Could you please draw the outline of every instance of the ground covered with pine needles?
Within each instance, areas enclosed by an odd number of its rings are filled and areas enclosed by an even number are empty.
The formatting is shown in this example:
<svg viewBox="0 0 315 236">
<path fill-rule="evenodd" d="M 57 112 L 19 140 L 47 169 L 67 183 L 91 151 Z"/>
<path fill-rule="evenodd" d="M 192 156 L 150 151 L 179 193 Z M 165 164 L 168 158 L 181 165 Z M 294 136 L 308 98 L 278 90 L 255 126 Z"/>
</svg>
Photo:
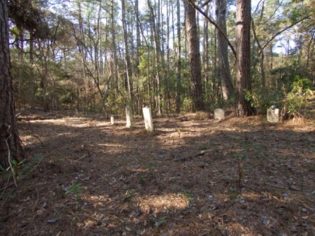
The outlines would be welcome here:
<svg viewBox="0 0 315 236">
<path fill-rule="evenodd" d="M 21 164 L 16 164 L 18 187 L 13 186 L 9 173 L 0 175 L 0 235 L 171 235 L 315 235 L 315 123 L 311 120 L 292 121 L 275 125 L 268 124 L 262 117 L 238 118 L 228 117 L 225 121 L 218 122 L 206 117 L 191 115 L 176 117 L 155 119 L 155 132 L 151 134 L 144 131 L 142 119 L 136 120 L 134 128 L 126 129 L 122 120 L 113 125 L 102 117 L 72 116 L 38 113 L 34 114 L 28 113 L 21 116 L 19 126 L 23 142 L 29 157 L 27 161 Z"/>
</svg>

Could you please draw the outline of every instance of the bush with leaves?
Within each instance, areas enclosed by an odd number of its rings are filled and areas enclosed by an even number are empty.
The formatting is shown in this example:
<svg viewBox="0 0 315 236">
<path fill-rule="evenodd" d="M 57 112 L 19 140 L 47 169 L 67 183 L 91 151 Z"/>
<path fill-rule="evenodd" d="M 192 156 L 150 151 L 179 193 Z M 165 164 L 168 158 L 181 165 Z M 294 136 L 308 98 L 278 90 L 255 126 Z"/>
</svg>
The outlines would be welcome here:
<svg viewBox="0 0 315 236">
<path fill-rule="evenodd" d="M 250 102 L 252 107 L 256 109 L 258 114 L 265 114 L 267 110 L 270 106 L 275 105 L 281 108 L 283 99 L 286 95 L 280 90 L 274 89 L 260 88 L 255 90 L 251 92 L 247 91 L 246 94 L 245 98 Z"/>
<path fill-rule="evenodd" d="M 302 109 L 306 107 L 308 100 L 312 95 L 313 93 L 311 89 L 307 87 L 305 87 L 305 82 L 304 84 L 303 80 L 295 81 L 292 85 L 292 89 L 286 96 L 284 100 L 284 110 L 286 114 L 287 115 L 291 117 L 298 116 L 302 115 L 300 113 Z"/>
<path fill-rule="evenodd" d="M 272 80 L 276 82 L 277 86 L 273 86 L 272 88 L 263 88 L 259 86 L 255 86 L 252 92 L 246 92 L 246 99 L 250 102 L 253 107 L 255 107 L 259 114 L 265 114 L 267 110 L 270 106 L 274 105 L 282 109 L 282 115 L 288 117 L 293 117 L 301 114 L 302 109 L 307 105 L 308 98 L 312 95 L 312 82 L 309 75 L 307 74 L 306 70 L 304 70 L 295 63 L 291 63 L 293 64 L 288 66 L 278 68 L 272 71 Z"/>
</svg>

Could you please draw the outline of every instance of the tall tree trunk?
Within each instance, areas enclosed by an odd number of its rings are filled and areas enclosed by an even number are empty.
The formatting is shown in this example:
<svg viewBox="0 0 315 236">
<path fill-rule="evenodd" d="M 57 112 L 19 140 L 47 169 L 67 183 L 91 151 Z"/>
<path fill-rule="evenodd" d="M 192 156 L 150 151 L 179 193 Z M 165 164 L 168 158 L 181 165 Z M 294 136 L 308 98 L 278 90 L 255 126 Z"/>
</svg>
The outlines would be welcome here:
<svg viewBox="0 0 315 236">
<path fill-rule="evenodd" d="M 204 17 L 203 35 L 204 33 L 203 42 L 203 63 L 202 61 L 203 66 L 204 82 L 203 80 L 204 86 L 204 92 L 205 98 L 207 102 L 209 101 L 208 97 L 208 82 L 210 78 L 209 73 L 210 72 L 209 67 L 210 67 L 209 60 L 209 21 L 205 18 Z M 206 7 L 205 12 L 208 16 L 210 7 L 208 6 L 211 4 L 207 4 Z"/>
<path fill-rule="evenodd" d="M 228 54 L 228 44 L 223 34 L 227 35 L 226 22 L 226 17 L 227 5 L 226 0 L 216 0 L 216 8 L 217 24 L 220 28 L 223 31 L 221 32 L 217 30 L 218 44 L 219 69 L 219 75 L 221 80 L 221 84 L 223 99 L 226 101 L 233 93 L 233 87 L 232 80 L 229 63 Z"/>
<path fill-rule="evenodd" d="M 113 60 L 113 68 L 114 86 L 117 93 L 118 93 L 119 88 L 119 84 L 118 61 L 117 51 L 116 38 L 115 15 L 115 4 L 114 0 L 112 0 L 111 3 L 111 13 L 110 11 L 111 19 L 111 29 L 112 43 L 111 41 Z"/>
<path fill-rule="evenodd" d="M 236 108 L 236 112 L 238 116 L 251 115 L 254 111 L 249 102 L 245 99 L 246 92 L 251 91 L 251 85 L 250 62 L 250 35 L 251 13 L 251 0 L 237 0 L 236 19 L 236 35 L 237 57 L 236 80 L 237 101 Z"/>
<path fill-rule="evenodd" d="M 24 157 L 24 153 L 22 147 L 21 142 L 19 138 L 18 133 L 15 116 L 15 110 L 13 94 L 12 79 L 10 72 L 10 63 L 9 40 L 8 15 L 7 1 L 5 0 L 0 0 L 0 164 L 4 167 L 10 166 L 10 160 L 19 160 Z"/>
<path fill-rule="evenodd" d="M 171 108 L 171 103 L 170 84 L 170 76 L 167 76 L 171 74 L 170 71 L 171 60 L 170 59 L 170 42 L 171 30 L 170 26 L 171 14 L 171 3 L 168 1 L 167 0 L 166 7 L 166 44 L 165 48 L 166 52 L 166 63 L 164 63 L 166 68 L 165 80 L 165 98 L 166 96 L 165 103 L 167 104 L 166 109 L 167 113 L 169 113 Z"/>
<path fill-rule="evenodd" d="M 140 72 L 139 67 L 140 63 L 140 59 L 141 53 L 140 54 L 141 40 L 141 36 L 140 38 L 141 30 L 140 19 L 139 4 L 139 0 L 135 0 L 135 8 L 136 26 L 136 49 L 135 68 L 135 78 L 137 78 L 136 83 L 136 93 L 135 98 L 137 101 L 137 113 L 140 114 L 141 114 L 141 105 L 140 98 L 141 100 L 140 91 L 140 85 L 139 80 Z"/>
<path fill-rule="evenodd" d="M 192 86 L 192 90 L 193 110 L 204 110 L 203 91 L 202 87 L 201 74 L 201 64 L 199 44 L 199 38 L 197 30 L 196 17 L 196 11 L 194 7 L 189 3 L 189 0 L 184 0 L 186 19 L 186 28 L 188 47 L 188 51 L 190 63 L 191 74 Z"/>
<path fill-rule="evenodd" d="M 177 0 L 177 35 L 178 49 L 177 68 L 176 87 L 176 112 L 178 113 L 180 112 L 181 100 L 181 60 L 181 27 L 180 8 L 180 0 Z"/>
<path fill-rule="evenodd" d="M 159 32 L 160 31 L 159 26 L 159 21 L 157 25 L 157 22 L 153 6 L 151 0 L 147 0 L 147 3 L 150 10 L 151 18 L 151 27 L 153 32 L 155 45 L 155 70 L 156 90 L 156 100 L 157 114 L 161 116 L 161 104 L 160 85 L 161 78 L 160 71 L 161 53 L 160 37 Z M 158 17 L 159 19 L 159 15 L 158 13 Z M 160 11 L 160 9 L 157 10 Z"/>
<path fill-rule="evenodd" d="M 121 0 L 122 8 L 122 21 L 124 40 L 125 52 L 125 56 L 126 74 L 126 86 L 128 94 L 128 102 L 130 106 L 131 108 L 132 106 L 132 80 L 131 82 L 132 75 L 132 71 L 130 57 L 129 51 L 128 36 L 127 26 L 126 17 L 126 11 L 125 0 Z"/>
</svg>

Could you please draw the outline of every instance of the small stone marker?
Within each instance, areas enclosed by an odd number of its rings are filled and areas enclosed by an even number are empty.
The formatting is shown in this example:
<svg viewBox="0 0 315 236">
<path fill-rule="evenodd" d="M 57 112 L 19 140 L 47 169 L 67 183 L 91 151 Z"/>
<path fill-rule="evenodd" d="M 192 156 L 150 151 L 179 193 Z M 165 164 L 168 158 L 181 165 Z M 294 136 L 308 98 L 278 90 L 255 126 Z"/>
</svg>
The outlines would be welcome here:
<svg viewBox="0 0 315 236">
<path fill-rule="evenodd" d="M 219 108 L 218 108 L 214 110 L 214 119 L 217 120 L 221 120 L 225 119 L 225 111 L 223 109 Z"/>
<path fill-rule="evenodd" d="M 268 109 L 267 110 L 267 121 L 271 123 L 278 123 L 280 120 L 280 110 L 274 106 L 272 106 Z"/>
<path fill-rule="evenodd" d="M 143 106 L 143 113 L 145 128 L 148 132 L 152 132 L 154 129 L 152 117 L 151 110 L 149 107 L 145 106 L 144 108 Z"/>
<path fill-rule="evenodd" d="M 110 117 L 110 121 L 111 125 L 114 125 L 115 123 L 114 116 L 112 114 Z"/>
<path fill-rule="evenodd" d="M 132 124 L 132 114 L 131 110 L 129 106 L 126 106 L 126 126 L 127 128 L 131 128 Z"/>
</svg>

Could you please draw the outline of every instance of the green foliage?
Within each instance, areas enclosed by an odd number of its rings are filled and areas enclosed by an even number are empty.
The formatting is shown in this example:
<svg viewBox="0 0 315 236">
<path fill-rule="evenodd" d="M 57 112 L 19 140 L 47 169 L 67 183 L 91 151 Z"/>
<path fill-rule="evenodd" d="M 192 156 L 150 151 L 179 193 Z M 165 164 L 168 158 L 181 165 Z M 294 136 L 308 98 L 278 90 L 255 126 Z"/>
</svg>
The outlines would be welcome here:
<svg viewBox="0 0 315 236">
<path fill-rule="evenodd" d="M 72 195 L 76 197 L 76 198 L 80 195 L 82 191 L 82 187 L 80 183 L 76 182 L 73 182 L 70 186 L 66 188 L 65 194 L 68 195 Z"/>
<path fill-rule="evenodd" d="M 43 159 L 41 156 L 35 156 L 33 157 L 26 161 L 26 160 L 19 161 L 13 160 L 11 161 L 11 165 L 14 171 L 12 172 L 10 169 L 10 167 L 6 168 L 4 168 L 0 163 L 0 176 L 5 177 L 12 177 L 12 174 L 15 173 L 16 175 L 16 179 L 19 180 L 23 179 L 31 174 L 39 165 Z"/>
<path fill-rule="evenodd" d="M 193 193 L 188 191 L 183 191 L 183 192 L 179 194 L 183 196 L 189 201 L 189 204 L 193 201 L 194 197 Z"/>
<path fill-rule="evenodd" d="M 312 95 L 311 87 L 312 89 L 312 82 L 310 78 L 305 71 L 303 71 L 296 63 L 293 64 L 285 67 L 281 67 L 276 69 L 272 71 L 273 80 L 276 81 L 277 86 L 272 88 L 267 88 L 255 87 L 252 92 L 246 92 L 246 99 L 251 102 L 251 105 L 256 108 L 258 112 L 264 114 L 269 107 L 273 105 L 284 108 L 284 111 L 289 115 L 294 115 L 299 113 L 303 107 L 305 107 L 307 103 L 307 99 Z"/>
<path fill-rule="evenodd" d="M 29 64 L 25 63 L 15 63 L 13 60 L 11 72 L 14 79 L 14 85 L 17 89 L 16 88 L 17 94 L 17 103 L 34 104 L 37 97 L 33 96 L 36 94 L 37 87 L 36 80 L 39 76 L 39 74 L 37 70 Z"/>
<path fill-rule="evenodd" d="M 71 8 L 65 8 L 60 1 L 52 7 L 48 1 L 42 1 L 27 9 L 23 5 L 16 5 L 16 1 L 10 1 L 10 48 L 13 67 L 14 87 L 18 107 L 39 107 L 58 110 L 69 109 L 90 112 L 104 112 L 118 115 L 123 114 L 127 99 L 124 76 L 126 72 L 124 40 L 124 32 L 120 21 L 121 9 L 117 2 L 108 3 L 93 0 L 70 2 Z M 297 86 L 302 88 L 302 93 L 311 87 L 310 77 L 305 71 L 312 73 L 314 45 L 312 39 L 315 7 L 312 0 L 293 0 L 287 1 L 269 0 L 260 2 L 252 14 L 257 40 L 264 48 L 264 65 L 266 81 L 275 82 L 267 89 L 261 89 L 261 68 L 258 67 L 261 59 L 257 41 L 252 40 L 252 92 L 245 97 L 262 113 L 271 105 L 290 105 L 290 111 L 302 108 L 303 99 L 292 89 Z M 154 113 L 156 109 L 156 100 L 160 94 L 162 111 L 169 113 L 176 111 L 176 96 L 180 93 L 181 111 L 186 112 L 192 111 L 190 65 L 187 55 L 183 13 L 180 22 L 163 19 L 153 25 L 151 13 L 148 8 L 136 15 L 133 4 L 126 2 L 127 33 L 133 74 L 131 79 L 133 87 L 133 108 L 141 113 L 141 104 L 150 104 Z M 229 107 L 234 105 L 236 97 L 231 97 L 228 102 L 223 101 L 220 89 L 220 79 L 218 75 L 217 56 L 217 45 L 215 40 L 209 40 L 208 48 L 210 68 L 205 68 L 206 50 L 202 50 L 204 101 L 209 110 L 219 107 Z M 227 14 L 227 35 L 230 39 L 235 38 L 235 12 L 228 7 Z M 199 32 L 201 40 L 206 39 L 205 31 L 209 38 L 214 38 L 216 29 L 201 27 Z M 176 2 L 161 1 L 160 7 L 167 10 L 175 9 Z M 298 22 L 306 16 L 311 16 L 270 41 L 277 33 L 294 23 Z M 161 54 L 158 62 L 155 38 L 159 37 Z M 178 84 L 178 55 L 181 59 L 181 73 L 179 85 Z M 282 54 L 276 49 L 280 43 L 288 53 Z M 180 26 L 181 40 L 177 41 L 177 22 Z M 235 78 L 235 68 L 232 57 L 230 62 L 232 73 Z M 135 36 L 139 24 L 140 42 Z M 293 40 L 297 44 L 293 48 L 289 45 Z M 181 56 L 179 54 L 178 45 L 182 45 Z M 157 11 L 157 5 L 153 4 L 153 10 Z M 159 35 L 154 34 L 154 26 Z M 229 0 L 228 5 L 236 3 Z M 305 63 L 308 68 L 300 67 Z M 28 60 L 32 54 L 32 63 Z M 157 82 L 157 71 L 160 78 Z M 277 68 L 270 73 L 271 68 Z M 98 21 L 98 14 L 102 20 Z"/>
<path fill-rule="evenodd" d="M 47 66 L 49 71 L 46 75 L 43 65 L 34 63 L 32 64 L 25 60 L 23 63 L 19 63 L 13 60 L 11 72 L 14 79 L 14 83 L 15 91 L 17 91 L 17 103 L 21 105 L 27 105 L 32 107 L 37 106 L 44 106 L 45 102 L 56 108 L 67 108 L 73 105 L 78 98 L 77 95 L 77 88 L 78 86 L 73 76 L 69 76 L 66 71 L 62 69 L 58 63 L 52 62 L 48 62 Z"/>
<path fill-rule="evenodd" d="M 23 161 L 18 163 L 18 167 L 19 169 L 18 174 L 18 178 L 21 179 L 29 175 L 30 174 L 39 166 L 43 159 L 43 157 L 41 156 L 35 155 L 37 156 L 34 156 L 30 159 L 28 161 L 24 162 Z"/>
<path fill-rule="evenodd" d="M 192 105 L 193 103 L 191 98 L 187 97 L 185 97 L 182 103 L 182 111 L 187 112 L 192 110 Z"/>
<path fill-rule="evenodd" d="M 289 115 L 293 115 L 299 114 L 303 107 L 304 108 L 307 104 L 307 100 L 311 95 L 312 97 L 312 91 L 308 88 L 305 89 L 305 84 L 302 79 L 301 81 L 297 81 L 292 85 L 292 89 L 286 96 L 284 103 L 285 106 Z"/>
<path fill-rule="evenodd" d="M 257 89 L 256 89 L 251 92 L 247 91 L 245 97 L 248 102 L 249 100 L 252 106 L 252 107 L 256 108 L 257 112 L 260 114 L 264 114 L 270 106 L 274 105 L 281 106 L 281 102 L 284 97 L 284 94 L 280 91 L 276 89 L 259 88 Z"/>
<path fill-rule="evenodd" d="M 285 96 L 282 102 L 282 106 L 284 107 L 287 114 L 291 115 L 295 115 L 300 113 L 301 109 L 307 105 L 307 100 L 312 93 L 311 89 L 312 87 L 312 82 L 310 78 L 305 69 L 304 69 L 295 62 L 291 65 L 286 67 L 282 67 L 277 69 L 273 71 L 273 76 L 274 74 L 281 85 L 282 90 L 284 90 Z"/>
<path fill-rule="evenodd" d="M 116 94 L 115 91 L 111 91 L 106 101 L 106 106 L 107 112 L 109 112 L 111 114 L 120 115 L 124 115 L 125 113 L 126 98 L 127 96 L 126 92 L 124 92 Z"/>
<path fill-rule="evenodd" d="M 312 85 L 311 76 L 308 74 L 306 69 L 300 66 L 297 62 L 293 62 L 291 65 L 287 66 L 280 67 L 271 71 L 271 74 L 274 80 L 278 81 L 278 82 L 285 91 L 287 93 L 291 91 L 296 84 L 297 83 L 301 86 L 303 90 L 308 89 L 310 89 Z"/>
</svg>

